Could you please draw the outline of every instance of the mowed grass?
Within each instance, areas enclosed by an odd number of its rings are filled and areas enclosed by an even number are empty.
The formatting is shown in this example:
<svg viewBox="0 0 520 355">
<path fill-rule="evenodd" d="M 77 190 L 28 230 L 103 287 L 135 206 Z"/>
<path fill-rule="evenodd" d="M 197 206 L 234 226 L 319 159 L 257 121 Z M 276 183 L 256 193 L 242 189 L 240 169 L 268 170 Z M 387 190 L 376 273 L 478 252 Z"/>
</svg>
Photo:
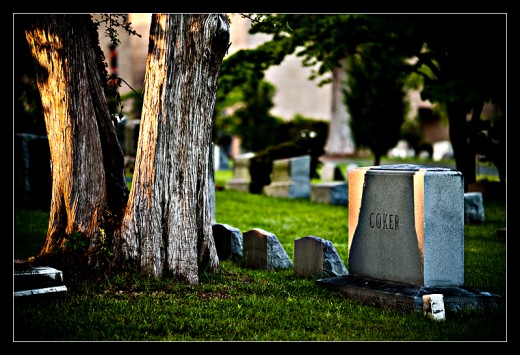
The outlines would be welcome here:
<svg viewBox="0 0 520 355">
<path fill-rule="evenodd" d="M 13 314 L 13 340 L 18 341 L 192 341 L 381 341 L 404 342 L 427 341 L 469 341 L 502 342 L 507 340 L 507 305 L 506 298 L 507 278 L 506 239 L 498 237 L 496 231 L 506 226 L 506 200 L 485 200 L 485 222 L 481 225 L 466 225 L 464 242 L 465 286 L 501 295 L 501 300 L 496 308 L 449 312 L 445 321 L 434 321 L 415 311 L 405 312 L 361 304 L 338 293 L 317 285 L 314 278 L 297 278 L 292 270 L 255 270 L 241 267 L 240 262 L 222 260 L 218 273 L 201 273 L 200 285 L 187 285 L 167 279 L 151 280 L 135 274 L 119 274 L 88 281 L 68 279 L 67 271 L 63 270 L 68 292 L 60 297 L 34 300 L 15 300 Z M 348 207 L 314 203 L 308 200 L 275 198 L 224 189 L 216 192 L 216 222 L 230 225 L 244 232 L 253 228 L 260 228 L 275 234 L 291 259 L 294 255 L 294 240 L 311 235 L 331 241 L 348 268 Z M 46 233 L 49 214 L 43 211 L 14 210 L 14 257 L 24 259 L 36 253 Z M 225 184 L 226 178 L 217 175 L 216 182 Z"/>
</svg>

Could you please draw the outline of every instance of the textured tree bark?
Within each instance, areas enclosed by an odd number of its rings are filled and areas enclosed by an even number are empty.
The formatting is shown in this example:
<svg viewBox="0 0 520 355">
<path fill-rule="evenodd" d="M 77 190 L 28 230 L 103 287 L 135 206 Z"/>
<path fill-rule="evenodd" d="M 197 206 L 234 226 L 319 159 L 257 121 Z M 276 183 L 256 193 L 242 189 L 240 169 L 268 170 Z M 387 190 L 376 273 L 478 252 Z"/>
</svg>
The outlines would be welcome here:
<svg viewBox="0 0 520 355">
<path fill-rule="evenodd" d="M 50 148 L 52 167 L 52 195 L 49 225 L 45 242 L 40 251 L 40 256 L 52 253 L 55 248 L 63 247 L 67 238 L 76 232 L 83 234 L 91 246 L 97 243 L 103 223 L 104 216 L 121 214 L 128 195 L 124 172 L 123 154 L 118 142 L 107 106 L 97 59 L 97 33 L 89 15 L 36 15 L 32 27 L 26 30 L 26 37 L 37 65 L 37 82 L 45 113 L 45 121 Z"/>
<path fill-rule="evenodd" d="M 349 156 L 355 153 L 356 149 L 352 136 L 349 122 L 350 118 L 349 113 L 343 99 L 344 95 L 343 92 L 344 82 L 346 79 L 345 60 L 342 60 L 342 65 L 334 69 L 332 73 L 332 93 L 331 114 L 331 118 L 329 126 L 329 131 L 326 143 L 324 148 L 325 152 L 325 157 L 344 157 Z"/>
<path fill-rule="evenodd" d="M 120 231 L 116 236 L 116 253 L 118 258 L 135 263 L 144 272 L 153 276 L 173 276 L 193 284 L 198 284 L 200 270 L 217 270 L 219 263 L 211 228 L 211 205 L 212 173 L 211 148 L 212 118 L 216 96 L 218 73 L 229 44 L 229 24 L 225 16 L 216 14 L 194 15 L 175 14 L 159 15 L 153 14 L 150 31 L 150 42 L 144 88 L 144 101 L 132 188 Z"/>
</svg>

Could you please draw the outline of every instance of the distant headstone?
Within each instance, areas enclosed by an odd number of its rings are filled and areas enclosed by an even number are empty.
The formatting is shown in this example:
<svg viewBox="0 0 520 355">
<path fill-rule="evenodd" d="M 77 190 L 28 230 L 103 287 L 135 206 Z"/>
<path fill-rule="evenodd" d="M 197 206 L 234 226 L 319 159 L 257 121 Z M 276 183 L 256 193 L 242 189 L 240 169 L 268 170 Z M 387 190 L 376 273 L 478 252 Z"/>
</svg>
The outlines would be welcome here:
<svg viewBox="0 0 520 355">
<path fill-rule="evenodd" d="M 308 154 L 304 156 L 296 157 L 284 159 L 274 160 L 271 181 L 269 185 L 264 186 L 264 193 L 269 196 L 277 197 L 296 198 L 309 198 L 310 196 L 311 185 L 310 178 L 310 168 L 311 158 Z"/>
<path fill-rule="evenodd" d="M 433 150 L 432 159 L 435 161 L 440 161 L 440 160 L 453 158 L 454 152 L 450 141 L 446 140 L 442 141 L 440 141 L 433 143 Z"/>
<path fill-rule="evenodd" d="M 15 204 L 18 206 L 40 208 L 46 210 L 50 208 L 52 189 L 52 180 L 51 163 L 49 143 L 47 137 L 25 133 L 15 134 L 14 141 L 14 180 L 15 184 L 14 193 Z"/>
<path fill-rule="evenodd" d="M 311 201 L 320 203 L 324 203 L 336 205 L 348 205 L 348 188 L 346 182 L 334 181 L 330 182 L 325 182 L 315 183 L 311 184 Z"/>
<path fill-rule="evenodd" d="M 130 120 L 127 120 L 124 126 L 125 131 L 124 134 L 124 149 L 125 155 L 128 155 L 132 157 L 136 156 L 138 140 L 139 139 L 140 121 L 139 119 L 134 119 Z"/>
<path fill-rule="evenodd" d="M 294 270 L 296 275 L 302 277 L 312 277 L 317 276 L 334 277 L 348 274 L 348 271 L 338 254 L 332 242 L 313 236 L 306 236 L 295 240 L 294 251 Z"/>
<path fill-rule="evenodd" d="M 293 264 L 288 255 L 274 234 L 258 228 L 255 228 L 243 233 L 243 256 L 242 263 L 244 267 L 255 269 L 265 269 L 269 270 L 274 269 L 283 269 L 292 267 Z"/>
<path fill-rule="evenodd" d="M 341 170 L 337 164 L 332 162 L 325 162 L 322 167 L 321 170 L 321 180 L 326 182 L 331 181 L 346 181 L 345 177 L 341 171 Z"/>
<path fill-rule="evenodd" d="M 350 273 L 375 279 L 429 286 L 458 286 L 464 284 L 464 187 L 462 173 L 451 169 L 404 164 L 358 168 L 349 174 L 349 267 Z"/>
<path fill-rule="evenodd" d="M 236 190 L 245 192 L 249 192 L 250 182 L 251 184 L 251 178 L 249 170 L 251 157 L 254 157 L 254 153 L 244 153 L 246 154 L 239 155 L 234 158 L 233 170 L 233 174 L 232 178 L 226 182 L 226 188 L 232 190 Z"/>
<path fill-rule="evenodd" d="M 233 227 L 226 224 L 221 224 L 217 223 L 212 225 L 213 235 L 217 251 L 217 254 L 220 260 L 225 260 L 229 259 L 236 260 L 240 260 L 243 255 L 243 238 L 242 234 L 239 229 Z"/>
<path fill-rule="evenodd" d="M 464 194 L 464 220 L 465 224 L 480 224 L 484 222 L 484 210 L 482 192 L 468 192 Z"/>
<path fill-rule="evenodd" d="M 231 152 L 231 144 L 232 140 L 231 136 L 226 136 L 225 138 L 221 140 L 221 145 L 219 146 L 219 150 L 220 156 L 218 168 L 220 170 L 230 170 L 231 168 L 230 161 L 229 163 Z"/>
</svg>

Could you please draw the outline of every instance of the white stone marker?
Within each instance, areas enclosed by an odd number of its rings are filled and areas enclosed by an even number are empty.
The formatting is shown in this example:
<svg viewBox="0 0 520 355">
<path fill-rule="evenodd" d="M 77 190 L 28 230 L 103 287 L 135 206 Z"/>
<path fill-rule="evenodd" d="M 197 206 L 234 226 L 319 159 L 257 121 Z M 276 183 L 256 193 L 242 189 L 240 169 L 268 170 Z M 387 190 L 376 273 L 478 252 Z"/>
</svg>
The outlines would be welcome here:
<svg viewBox="0 0 520 355">
<path fill-rule="evenodd" d="M 445 314 L 445 310 L 443 296 L 442 294 L 429 294 L 427 295 L 423 295 L 423 309 L 424 315 L 431 319 L 436 320 L 446 320 Z"/>
</svg>

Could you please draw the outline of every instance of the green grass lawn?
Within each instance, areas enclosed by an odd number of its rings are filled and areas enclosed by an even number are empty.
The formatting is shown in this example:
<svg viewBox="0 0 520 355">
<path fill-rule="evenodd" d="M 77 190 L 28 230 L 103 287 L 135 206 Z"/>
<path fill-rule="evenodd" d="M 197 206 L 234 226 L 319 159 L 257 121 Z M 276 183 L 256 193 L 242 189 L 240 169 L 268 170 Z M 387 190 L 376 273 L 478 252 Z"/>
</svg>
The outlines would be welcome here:
<svg viewBox="0 0 520 355">
<path fill-rule="evenodd" d="M 15 301 L 13 313 L 13 336 L 15 341 L 392 341 L 396 342 L 429 341 L 483 341 L 502 342 L 507 340 L 506 291 L 507 282 L 506 261 L 506 240 L 497 236 L 496 230 L 506 226 L 506 200 L 485 200 L 485 222 L 481 225 L 466 225 L 464 242 L 465 286 L 501 295 L 501 300 L 496 308 L 480 310 L 465 310 L 447 314 L 444 322 L 431 321 L 420 312 L 404 312 L 362 304 L 316 284 L 314 279 L 296 278 L 292 269 L 272 271 L 248 269 L 233 261 L 222 261 L 218 273 L 202 274 L 199 285 L 185 285 L 168 279 L 152 280 L 131 274 L 115 275 L 88 281 L 70 279 L 65 269 L 64 276 L 68 291 L 63 297 L 31 301 Z M 295 239 L 312 235 L 331 241 L 348 268 L 348 207 L 314 203 L 308 200 L 276 198 L 223 189 L 216 192 L 216 220 L 244 231 L 258 227 L 275 234 L 291 259 L 293 260 Z M 14 214 L 14 257 L 23 259 L 35 254 L 46 234 L 49 212 L 15 209 Z M 231 172 L 216 176 L 216 183 L 224 185 Z"/>
</svg>

